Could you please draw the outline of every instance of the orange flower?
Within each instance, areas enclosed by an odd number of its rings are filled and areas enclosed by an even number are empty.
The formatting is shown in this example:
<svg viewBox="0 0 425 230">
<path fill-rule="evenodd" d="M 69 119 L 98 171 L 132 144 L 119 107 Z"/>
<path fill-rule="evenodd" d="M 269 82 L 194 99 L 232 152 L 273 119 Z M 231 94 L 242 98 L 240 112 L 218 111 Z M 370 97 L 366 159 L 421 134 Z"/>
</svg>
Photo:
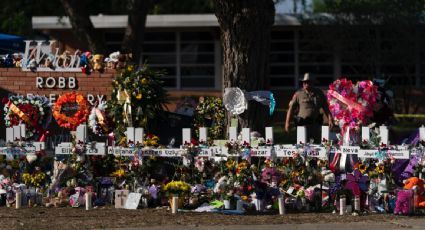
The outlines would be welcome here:
<svg viewBox="0 0 425 230">
<path fill-rule="evenodd" d="M 86 121 L 88 117 L 89 113 L 87 102 L 83 95 L 74 92 L 70 92 L 60 96 L 54 106 L 53 111 L 53 115 L 57 122 L 61 127 L 68 128 L 74 131 L 78 125 Z M 62 107 L 70 106 L 68 104 L 77 104 L 78 108 L 76 112 L 72 116 L 68 116 L 62 113 Z"/>
</svg>

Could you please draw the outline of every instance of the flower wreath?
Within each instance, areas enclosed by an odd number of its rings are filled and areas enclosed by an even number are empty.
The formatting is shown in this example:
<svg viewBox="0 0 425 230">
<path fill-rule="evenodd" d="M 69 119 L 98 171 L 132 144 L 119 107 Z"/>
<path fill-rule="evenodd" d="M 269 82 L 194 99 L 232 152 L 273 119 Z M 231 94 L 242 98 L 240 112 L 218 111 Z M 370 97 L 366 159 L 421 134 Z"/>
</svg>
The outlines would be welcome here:
<svg viewBox="0 0 425 230">
<path fill-rule="evenodd" d="M 74 92 L 70 93 L 67 93 L 60 96 L 54 106 L 53 111 L 53 115 L 57 122 L 59 126 L 73 130 L 75 130 L 77 126 L 87 120 L 89 114 L 87 101 L 85 99 L 83 95 Z M 78 108 L 76 112 L 72 115 L 68 115 L 63 113 L 63 109 L 69 106 L 73 106 L 73 104 L 77 104 Z"/>
<path fill-rule="evenodd" d="M 329 108 L 334 118 L 338 123 L 339 126 L 344 130 L 348 127 L 353 128 L 357 128 L 366 123 L 373 115 L 373 109 L 376 103 L 376 98 L 378 94 L 376 86 L 369 80 L 361 81 L 354 85 L 350 80 L 344 79 L 338 79 L 331 84 L 327 93 L 329 104 Z"/>
<path fill-rule="evenodd" d="M 215 97 L 204 97 L 206 98 L 201 97 L 200 102 L 197 106 L 195 110 L 194 117 L 194 125 L 196 133 L 199 135 L 199 127 L 207 127 L 207 121 L 210 120 L 212 121 L 208 129 L 209 139 L 218 139 L 222 137 L 225 123 L 225 113 L 223 103 L 221 98 Z"/>
<path fill-rule="evenodd" d="M 92 129 L 93 133 L 99 135 L 106 134 L 111 130 L 112 126 L 110 119 L 106 116 L 106 112 L 105 112 L 107 105 L 105 102 L 100 102 L 98 105 L 93 107 L 88 118 L 88 126 Z"/>
<path fill-rule="evenodd" d="M 4 109 L 4 118 L 6 127 L 10 127 L 18 125 L 25 122 L 26 126 L 25 138 L 31 138 L 34 134 L 38 134 L 41 141 L 45 138 L 46 130 L 45 130 L 49 124 L 51 120 L 51 108 L 49 102 L 47 98 L 43 96 L 31 96 L 13 95 L 8 98 L 3 99 Z"/>
</svg>

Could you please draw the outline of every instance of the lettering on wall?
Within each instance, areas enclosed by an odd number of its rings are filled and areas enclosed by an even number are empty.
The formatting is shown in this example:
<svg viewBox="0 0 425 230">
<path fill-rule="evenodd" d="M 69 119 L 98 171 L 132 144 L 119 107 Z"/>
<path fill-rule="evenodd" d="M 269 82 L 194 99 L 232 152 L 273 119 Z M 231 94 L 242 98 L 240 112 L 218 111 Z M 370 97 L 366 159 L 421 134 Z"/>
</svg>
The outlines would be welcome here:
<svg viewBox="0 0 425 230">
<path fill-rule="evenodd" d="M 77 81 L 75 77 L 60 77 L 56 78 L 52 77 L 36 77 L 36 87 L 40 89 L 46 88 L 53 89 L 51 88 L 66 89 L 77 89 Z"/>
<path fill-rule="evenodd" d="M 36 65 L 37 71 L 45 71 L 52 72 L 50 71 L 61 72 L 81 72 L 80 63 L 80 55 L 81 51 L 77 50 L 73 53 L 67 51 L 63 52 L 53 46 L 57 42 L 54 40 L 45 41 L 41 40 L 24 40 L 25 44 L 25 51 L 22 62 L 22 71 L 30 71 L 34 62 Z"/>
</svg>

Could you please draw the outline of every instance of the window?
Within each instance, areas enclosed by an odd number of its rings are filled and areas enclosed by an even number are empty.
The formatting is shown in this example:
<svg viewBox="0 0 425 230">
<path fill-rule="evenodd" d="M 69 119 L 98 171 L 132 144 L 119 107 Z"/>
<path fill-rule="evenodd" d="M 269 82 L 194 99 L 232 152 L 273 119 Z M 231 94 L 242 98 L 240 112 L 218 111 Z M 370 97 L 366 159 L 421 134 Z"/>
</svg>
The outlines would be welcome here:
<svg viewBox="0 0 425 230">
<path fill-rule="evenodd" d="M 142 55 L 143 60 L 153 67 L 158 69 L 162 69 L 166 71 L 165 82 L 165 86 L 169 88 L 179 89 L 216 88 L 216 62 L 215 57 L 216 43 L 212 33 L 208 32 L 147 32 L 145 36 L 144 51 Z"/>
<path fill-rule="evenodd" d="M 271 36 L 270 61 L 270 85 L 274 88 L 281 88 L 294 87 L 295 83 L 294 79 L 295 73 L 295 52 L 294 31 L 290 30 L 276 30 L 272 32 Z"/>
</svg>

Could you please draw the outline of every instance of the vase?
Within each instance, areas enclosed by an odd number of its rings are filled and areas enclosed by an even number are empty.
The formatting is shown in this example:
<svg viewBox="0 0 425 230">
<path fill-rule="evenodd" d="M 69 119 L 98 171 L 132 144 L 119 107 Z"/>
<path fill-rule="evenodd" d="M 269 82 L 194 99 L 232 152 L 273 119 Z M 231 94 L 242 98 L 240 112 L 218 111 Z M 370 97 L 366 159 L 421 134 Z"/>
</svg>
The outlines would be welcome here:
<svg viewBox="0 0 425 230">
<path fill-rule="evenodd" d="M 178 194 L 174 194 L 170 196 L 169 199 L 169 204 L 171 209 L 173 209 L 173 205 L 174 205 L 172 201 L 173 201 L 173 197 L 178 197 L 177 208 L 178 210 L 178 208 L 182 208 L 184 204 L 184 196 L 179 196 Z"/>
<path fill-rule="evenodd" d="M 224 200 L 223 199 L 224 209 L 230 209 L 230 200 L 226 200 L 228 199 Z"/>
</svg>

